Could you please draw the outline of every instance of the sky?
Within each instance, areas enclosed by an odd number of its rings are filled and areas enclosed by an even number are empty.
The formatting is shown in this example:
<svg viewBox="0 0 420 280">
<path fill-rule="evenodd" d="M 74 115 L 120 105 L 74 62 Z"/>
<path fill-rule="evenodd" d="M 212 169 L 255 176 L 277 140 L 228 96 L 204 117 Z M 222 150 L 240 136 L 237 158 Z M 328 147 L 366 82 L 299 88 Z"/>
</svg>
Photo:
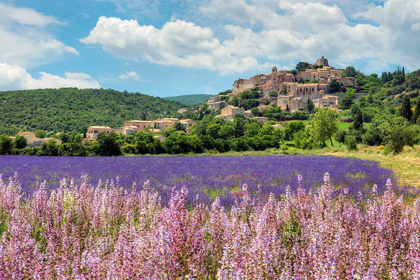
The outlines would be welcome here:
<svg viewBox="0 0 420 280">
<path fill-rule="evenodd" d="M 332 67 L 341 68 L 352 65 L 366 74 L 394 71 L 397 66 L 404 66 L 407 72 L 420 69 L 420 0 L 412 0 L 200 0 L 0 0 L 0 90 L 11 90 L 67 87 L 90 88 L 107 88 L 162 97 L 193 94 L 214 94 L 231 88 L 237 78 L 247 78 L 262 73 L 270 73 L 272 66 L 282 69 L 293 69 L 300 60 L 312 63 L 324 55 Z"/>
</svg>

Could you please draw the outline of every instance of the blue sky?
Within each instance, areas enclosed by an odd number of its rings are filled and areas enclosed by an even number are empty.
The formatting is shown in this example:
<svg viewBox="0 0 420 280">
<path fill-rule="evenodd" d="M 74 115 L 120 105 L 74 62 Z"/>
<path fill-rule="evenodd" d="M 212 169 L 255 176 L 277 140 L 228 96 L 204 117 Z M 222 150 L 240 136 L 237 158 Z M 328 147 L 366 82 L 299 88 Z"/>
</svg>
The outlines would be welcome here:
<svg viewBox="0 0 420 280">
<path fill-rule="evenodd" d="M 229 88 L 238 77 L 247 78 L 259 73 L 268 73 L 274 64 L 280 69 L 292 69 L 300 61 L 313 62 L 322 55 L 329 59 L 331 65 L 338 68 L 352 65 L 366 73 L 380 73 L 384 71 L 393 71 L 398 65 L 405 66 L 408 71 L 418 70 L 420 64 L 420 0 L 388 0 L 384 1 L 354 0 L 229 0 L 87 0 L 0 0 L 0 90 L 67 87 L 92 88 L 110 88 L 162 97 L 189 94 L 215 94 Z"/>
</svg>

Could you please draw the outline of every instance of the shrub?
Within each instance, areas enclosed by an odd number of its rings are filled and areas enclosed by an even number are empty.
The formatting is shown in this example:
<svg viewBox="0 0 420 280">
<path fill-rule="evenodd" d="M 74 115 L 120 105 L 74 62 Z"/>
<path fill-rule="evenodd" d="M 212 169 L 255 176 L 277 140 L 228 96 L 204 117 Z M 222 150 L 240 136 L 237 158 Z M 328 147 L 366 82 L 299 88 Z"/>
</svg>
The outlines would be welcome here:
<svg viewBox="0 0 420 280">
<path fill-rule="evenodd" d="M 349 151 L 353 150 L 357 150 L 357 144 L 356 137 L 355 137 L 351 135 L 345 137 L 345 143 L 346 147 Z"/>
</svg>

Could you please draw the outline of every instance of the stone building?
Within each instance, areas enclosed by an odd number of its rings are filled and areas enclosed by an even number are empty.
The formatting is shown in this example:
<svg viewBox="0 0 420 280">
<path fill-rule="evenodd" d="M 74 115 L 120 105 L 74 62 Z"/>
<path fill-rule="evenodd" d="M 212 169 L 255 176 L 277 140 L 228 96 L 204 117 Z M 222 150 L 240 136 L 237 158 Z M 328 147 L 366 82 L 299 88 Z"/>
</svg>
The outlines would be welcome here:
<svg viewBox="0 0 420 280">
<path fill-rule="evenodd" d="M 318 66 L 327 66 L 327 67 L 329 66 L 328 59 L 324 58 L 324 56 L 323 56 L 315 62 L 315 65 Z"/>
<path fill-rule="evenodd" d="M 152 127 L 152 121 L 140 120 L 130 120 L 132 121 L 127 121 L 124 123 L 124 127 L 128 127 L 133 126 L 139 128 L 139 130 L 143 130 L 148 127 Z"/>
<path fill-rule="evenodd" d="M 281 90 L 281 84 L 285 82 L 294 82 L 294 75 L 285 71 L 278 71 L 276 66 L 274 66 L 271 73 L 266 75 L 264 74 L 260 74 L 245 80 L 241 78 L 234 83 L 231 95 L 237 95 L 241 92 L 245 90 L 250 90 L 258 88 L 264 93 L 272 92 L 271 91 L 275 90 L 278 94 Z"/>
<path fill-rule="evenodd" d="M 300 97 L 296 97 L 291 99 L 290 98 L 289 105 L 289 109 L 292 113 L 301 109 L 304 109 L 306 105 L 306 103 L 304 99 Z"/>
<path fill-rule="evenodd" d="M 299 84 L 296 88 L 296 93 L 293 95 L 296 96 L 308 95 L 321 94 L 326 94 L 328 91 L 328 85 L 326 84 L 313 83 L 309 84 Z"/>
<path fill-rule="evenodd" d="M 328 95 L 324 95 L 324 96 L 318 99 L 314 99 L 313 102 L 316 108 L 317 107 L 331 107 L 329 108 L 337 107 L 339 103 L 338 98 L 337 96 Z"/>
<path fill-rule="evenodd" d="M 188 128 L 188 127 L 192 126 L 195 122 L 191 119 L 183 119 L 179 121 L 181 122 L 180 123 L 184 125 L 184 126 Z"/>
<path fill-rule="evenodd" d="M 209 109 L 217 111 L 219 111 L 226 106 L 226 102 L 222 101 L 219 101 L 215 102 L 211 102 L 207 103 L 209 107 Z"/>
<path fill-rule="evenodd" d="M 88 126 L 86 137 L 87 140 L 96 141 L 99 134 L 102 133 L 106 133 L 108 134 L 114 131 L 113 129 L 107 126 L 90 126 L 89 128 Z"/>
</svg>

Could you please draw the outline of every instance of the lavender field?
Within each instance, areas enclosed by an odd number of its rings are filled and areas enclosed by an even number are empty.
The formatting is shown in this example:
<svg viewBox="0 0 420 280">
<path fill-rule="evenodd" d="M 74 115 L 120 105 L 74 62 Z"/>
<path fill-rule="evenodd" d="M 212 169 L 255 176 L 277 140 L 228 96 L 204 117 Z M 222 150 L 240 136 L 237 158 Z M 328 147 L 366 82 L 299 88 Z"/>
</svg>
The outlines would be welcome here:
<svg viewBox="0 0 420 280">
<path fill-rule="evenodd" d="M 259 191 L 252 195 L 245 184 L 239 191 L 237 201 L 227 212 L 217 196 L 210 206 L 197 201 L 192 205 L 188 203 L 189 190 L 185 188 L 173 190 L 168 202 L 162 202 L 158 194 L 146 183 L 141 190 L 127 190 L 120 186 L 106 183 L 104 187 L 88 184 L 85 178 L 80 184 L 68 185 L 63 181 L 58 189 L 48 192 L 42 184 L 28 199 L 22 196 L 20 183 L 12 178 L 7 184 L 0 177 L 0 279 L 218 279 L 222 280 L 249 279 L 420 279 L 420 200 L 414 201 L 413 205 L 404 205 L 402 197 L 395 195 L 390 179 L 386 184 L 386 191 L 380 196 L 376 185 L 370 190 L 370 198 L 352 197 L 345 188 L 337 197 L 332 194 L 337 191 L 330 183 L 330 176 L 326 172 L 323 184 L 314 192 L 306 192 L 299 179 L 296 192 L 289 188 L 278 199 L 272 194 L 264 199 Z"/>
<path fill-rule="evenodd" d="M 267 197 L 271 192 L 277 197 L 285 193 L 286 186 L 290 185 L 296 191 L 297 174 L 303 175 L 303 188 L 307 191 L 321 185 L 323 181 L 323 174 L 328 171 L 331 177 L 331 183 L 338 194 L 339 189 L 348 188 L 350 195 L 357 196 L 360 191 L 363 196 L 372 189 L 373 184 L 378 184 L 378 191 L 381 195 L 385 190 L 385 184 L 388 178 L 395 182 L 393 171 L 379 167 L 377 162 L 345 158 L 322 156 L 309 156 L 292 155 L 288 156 L 232 156 L 168 157 L 85 157 L 81 158 L 47 157 L 0 156 L 0 173 L 5 181 L 16 173 L 25 193 L 29 195 L 36 189 L 37 183 L 42 183 L 45 179 L 47 189 L 56 189 L 63 178 L 69 181 L 73 178 L 79 184 L 83 174 L 87 174 L 88 182 L 95 185 L 104 183 L 108 180 L 118 180 L 120 185 L 127 189 L 131 189 L 134 182 L 140 190 L 144 182 L 148 181 L 152 190 L 158 192 L 164 202 L 168 201 L 173 187 L 187 187 L 189 191 L 187 200 L 194 203 L 197 197 L 202 203 L 209 204 L 215 197 L 219 195 L 221 204 L 225 206 L 233 204 L 238 192 L 243 184 L 247 184 L 249 192 L 254 193 L 260 188 L 261 194 Z M 401 188 L 400 192 L 405 193 L 409 188 Z"/>
</svg>

